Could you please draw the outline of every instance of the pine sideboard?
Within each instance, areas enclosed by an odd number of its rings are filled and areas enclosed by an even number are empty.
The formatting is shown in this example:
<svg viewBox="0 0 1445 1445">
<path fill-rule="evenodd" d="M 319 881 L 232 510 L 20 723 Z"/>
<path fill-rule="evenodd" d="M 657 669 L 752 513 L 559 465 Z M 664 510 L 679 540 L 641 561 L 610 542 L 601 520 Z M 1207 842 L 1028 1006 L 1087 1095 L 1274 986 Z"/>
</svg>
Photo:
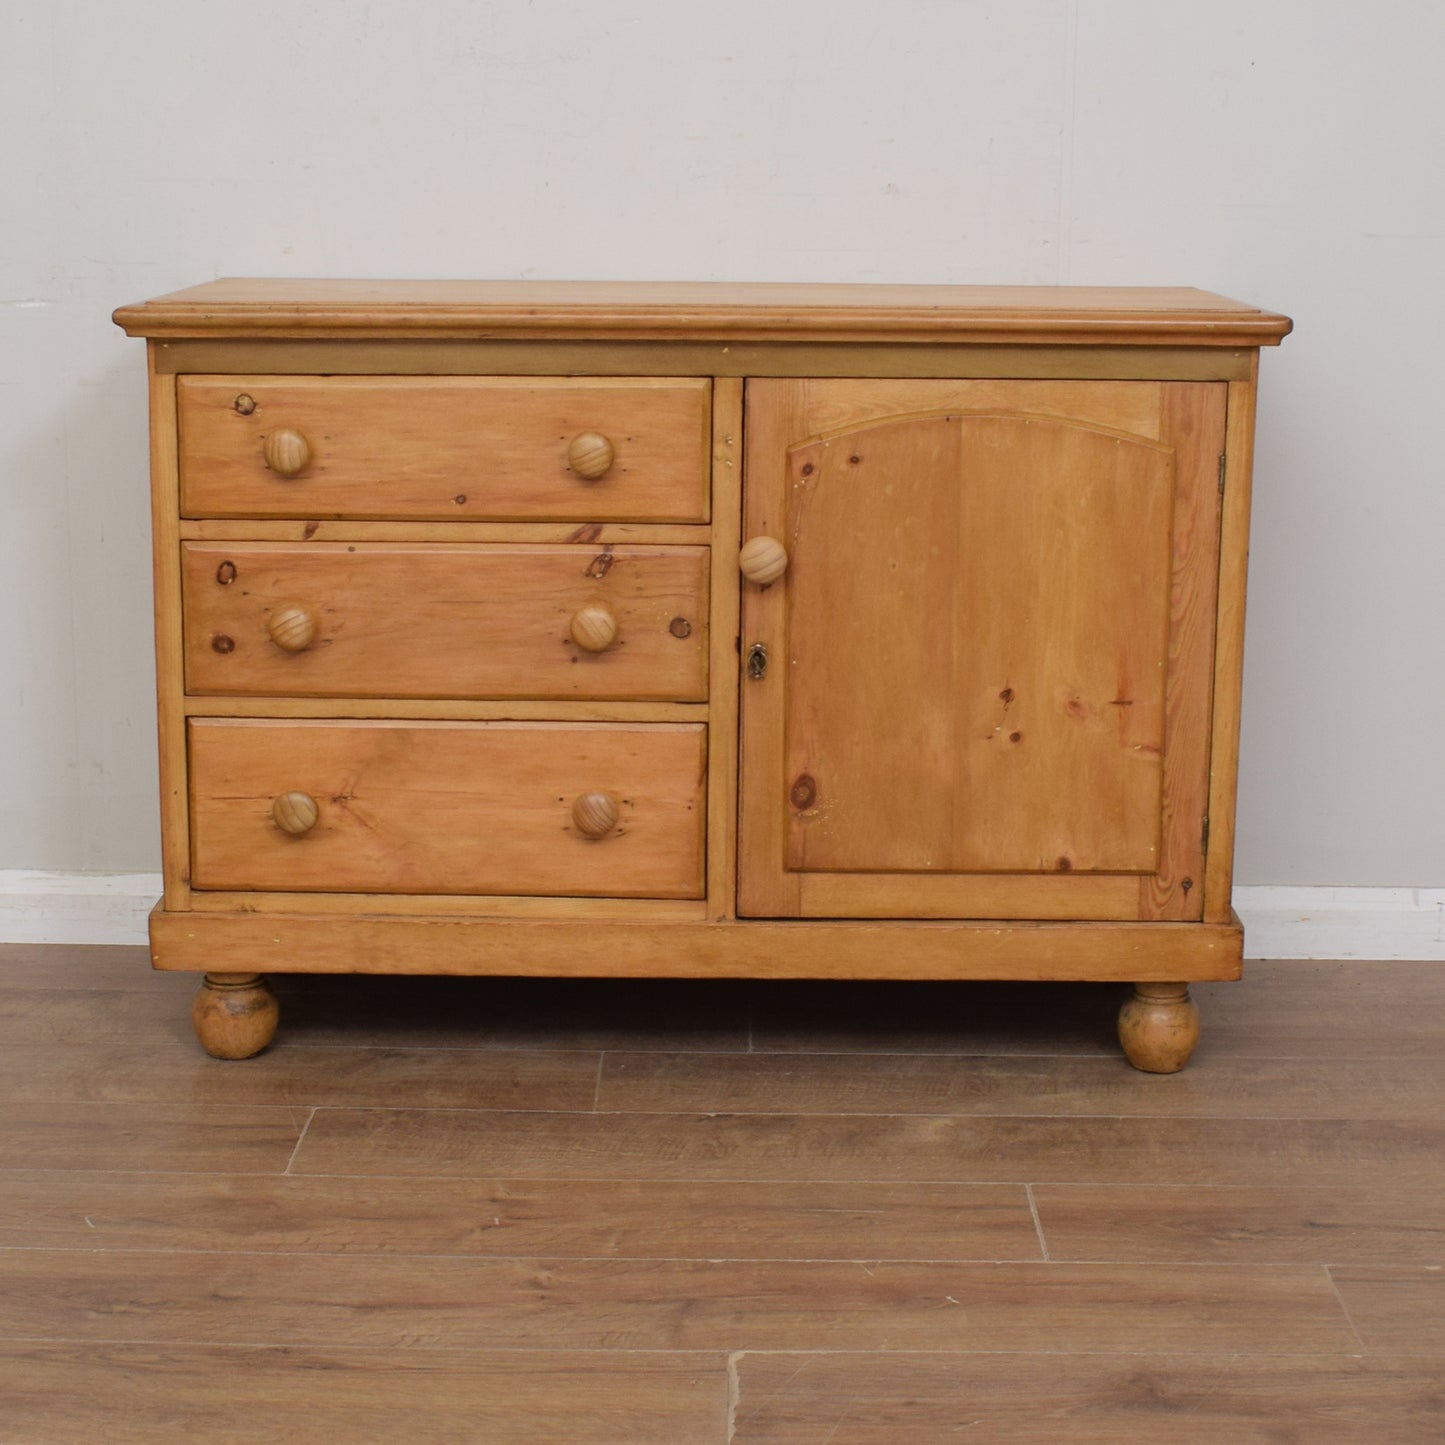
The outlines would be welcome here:
<svg viewBox="0 0 1445 1445">
<path fill-rule="evenodd" d="M 1287 318 L 1194 289 L 223 280 L 118 310 L 117 323 L 148 341 L 164 890 L 149 927 L 155 967 L 204 973 L 193 1016 L 200 1043 L 217 1057 L 246 1058 L 271 1041 L 279 1015 L 266 975 L 287 972 L 791 978 L 1113 980 L 1136 986 L 1120 1012 L 1120 1042 L 1137 1068 L 1166 1073 L 1184 1065 L 1199 1035 L 1188 984 L 1240 975 L 1243 932 L 1230 900 L 1250 477 L 1259 349 L 1289 332 Z"/>
</svg>

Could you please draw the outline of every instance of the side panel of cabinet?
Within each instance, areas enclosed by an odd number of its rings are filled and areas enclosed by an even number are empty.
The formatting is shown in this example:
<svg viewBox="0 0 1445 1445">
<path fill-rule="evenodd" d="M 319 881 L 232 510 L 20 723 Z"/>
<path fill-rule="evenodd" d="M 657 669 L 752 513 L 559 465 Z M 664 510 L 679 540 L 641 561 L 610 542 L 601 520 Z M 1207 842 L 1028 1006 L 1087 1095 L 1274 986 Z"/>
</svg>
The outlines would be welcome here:
<svg viewBox="0 0 1445 1445">
<path fill-rule="evenodd" d="M 767 648 L 768 671 L 743 685 L 741 912 L 758 916 L 881 916 L 1122 919 L 1199 917 L 1218 536 L 1218 459 L 1223 440 L 1224 386 L 1204 383 L 833 381 L 749 383 L 745 535 L 775 535 L 789 548 L 789 570 L 777 584 L 744 593 L 744 648 Z"/>
</svg>

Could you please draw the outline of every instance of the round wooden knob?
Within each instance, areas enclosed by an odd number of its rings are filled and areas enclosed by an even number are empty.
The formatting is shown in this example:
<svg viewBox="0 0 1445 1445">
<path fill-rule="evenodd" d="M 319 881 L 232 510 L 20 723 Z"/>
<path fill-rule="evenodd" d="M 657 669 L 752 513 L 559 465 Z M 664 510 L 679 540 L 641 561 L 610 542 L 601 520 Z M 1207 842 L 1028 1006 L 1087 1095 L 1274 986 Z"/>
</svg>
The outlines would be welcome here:
<svg viewBox="0 0 1445 1445">
<path fill-rule="evenodd" d="M 304 835 L 316 824 L 319 814 L 318 807 L 313 797 L 304 791 L 290 791 L 280 795 L 274 800 L 271 811 L 273 820 L 282 831 L 294 836 Z"/>
<path fill-rule="evenodd" d="M 617 804 L 611 796 L 605 793 L 589 793 L 578 796 L 571 810 L 573 824 L 583 836 L 594 840 L 604 838 L 617 827 L 619 816 Z"/>
<path fill-rule="evenodd" d="M 600 653 L 606 650 L 616 638 L 618 629 L 616 619 L 604 602 L 596 601 L 585 605 L 573 615 L 569 628 L 572 639 L 580 648 L 593 653 Z"/>
<path fill-rule="evenodd" d="M 759 586 L 766 586 L 778 580 L 784 573 L 788 565 L 788 554 L 782 543 L 768 536 L 759 536 L 748 539 L 739 552 L 739 565 L 744 578 Z"/>
<path fill-rule="evenodd" d="M 583 432 L 573 438 L 567 448 L 567 462 L 572 471 L 584 479 L 594 481 L 603 477 L 611 468 L 615 460 L 615 450 L 610 440 L 604 435 L 594 432 Z"/>
<path fill-rule="evenodd" d="M 304 608 L 295 604 L 284 604 L 275 609 L 268 621 L 267 627 L 270 638 L 279 648 L 294 653 L 307 649 L 314 641 L 319 630 L 314 615 Z"/>
<path fill-rule="evenodd" d="M 311 449 L 306 437 L 298 431 L 286 428 L 279 428 L 267 434 L 263 443 L 263 454 L 266 466 L 280 477 L 289 478 L 296 476 L 307 466 L 311 458 Z"/>
</svg>

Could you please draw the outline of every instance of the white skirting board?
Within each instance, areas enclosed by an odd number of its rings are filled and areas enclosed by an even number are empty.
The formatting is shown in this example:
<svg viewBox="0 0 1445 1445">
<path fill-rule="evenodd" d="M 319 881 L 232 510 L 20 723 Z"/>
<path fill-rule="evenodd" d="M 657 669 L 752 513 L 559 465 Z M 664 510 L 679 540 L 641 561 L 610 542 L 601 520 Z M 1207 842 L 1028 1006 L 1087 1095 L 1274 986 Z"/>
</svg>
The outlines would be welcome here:
<svg viewBox="0 0 1445 1445">
<path fill-rule="evenodd" d="M 1398 959 L 1445 960 L 1445 889 L 1240 886 L 1233 899 L 1246 927 L 1246 955 L 1251 958 L 1296 959 Z M 159 873 L 73 873 L 0 870 L 0 942 L 39 943 L 142 944 L 146 941 L 146 917 L 162 891 Z"/>
<path fill-rule="evenodd" d="M 1445 960 L 1445 888 L 1241 886 L 1234 889 L 1234 905 L 1245 925 L 1245 951 L 1247 958 L 1316 959 Z"/>
<path fill-rule="evenodd" d="M 160 897 L 163 888 L 160 873 L 95 873 L 0 870 L 0 943 L 145 944 L 147 916 Z"/>
</svg>

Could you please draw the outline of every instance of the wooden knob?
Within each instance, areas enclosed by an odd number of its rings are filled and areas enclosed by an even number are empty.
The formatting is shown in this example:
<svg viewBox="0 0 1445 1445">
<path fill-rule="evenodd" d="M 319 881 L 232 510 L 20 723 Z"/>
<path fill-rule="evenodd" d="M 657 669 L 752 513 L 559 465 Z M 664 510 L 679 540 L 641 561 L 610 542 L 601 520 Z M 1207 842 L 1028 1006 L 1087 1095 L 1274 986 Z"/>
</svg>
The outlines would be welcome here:
<svg viewBox="0 0 1445 1445">
<path fill-rule="evenodd" d="M 567 448 L 567 461 L 570 468 L 581 478 L 592 481 L 602 478 L 611 468 L 615 460 L 615 449 L 607 437 L 597 432 L 583 432 L 573 438 Z"/>
<path fill-rule="evenodd" d="M 318 629 L 314 615 L 301 606 L 287 603 L 277 607 L 268 620 L 267 628 L 271 640 L 284 651 L 295 653 L 307 649 L 315 640 Z"/>
<path fill-rule="evenodd" d="M 606 650 L 616 638 L 618 629 L 616 619 L 604 602 L 594 601 L 585 605 L 573 615 L 569 628 L 572 639 L 580 648 L 593 653 L 600 653 Z"/>
<path fill-rule="evenodd" d="M 574 802 L 571 812 L 573 824 L 583 836 L 594 840 L 604 838 L 617 827 L 619 816 L 617 804 L 611 796 L 605 793 L 588 793 L 579 796 Z"/>
<path fill-rule="evenodd" d="M 280 428 L 267 434 L 263 443 L 263 454 L 266 466 L 280 477 L 289 478 L 296 476 L 307 466 L 311 458 L 311 449 L 306 437 L 298 431 L 286 428 Z"/>
<path fill-rule="evenodd" d="M 280 795 L 274 800 L 271 811 L 273 820 L 282 831 L 294 836 L 304 835 L 316 824 L 319 814 L 318 806 L 312 796 L 303 791 L 290 791 Z"/>
<path fill-rule="evenodd" d="M 768 536 L 759 536 L 748 539 L 739 552 L 739 565 L 744 578 L 759 586 L 767 586 L 779 579 L 784 573 L 788 565 L 788 554 L 782 543 Z"/>
</svg>

